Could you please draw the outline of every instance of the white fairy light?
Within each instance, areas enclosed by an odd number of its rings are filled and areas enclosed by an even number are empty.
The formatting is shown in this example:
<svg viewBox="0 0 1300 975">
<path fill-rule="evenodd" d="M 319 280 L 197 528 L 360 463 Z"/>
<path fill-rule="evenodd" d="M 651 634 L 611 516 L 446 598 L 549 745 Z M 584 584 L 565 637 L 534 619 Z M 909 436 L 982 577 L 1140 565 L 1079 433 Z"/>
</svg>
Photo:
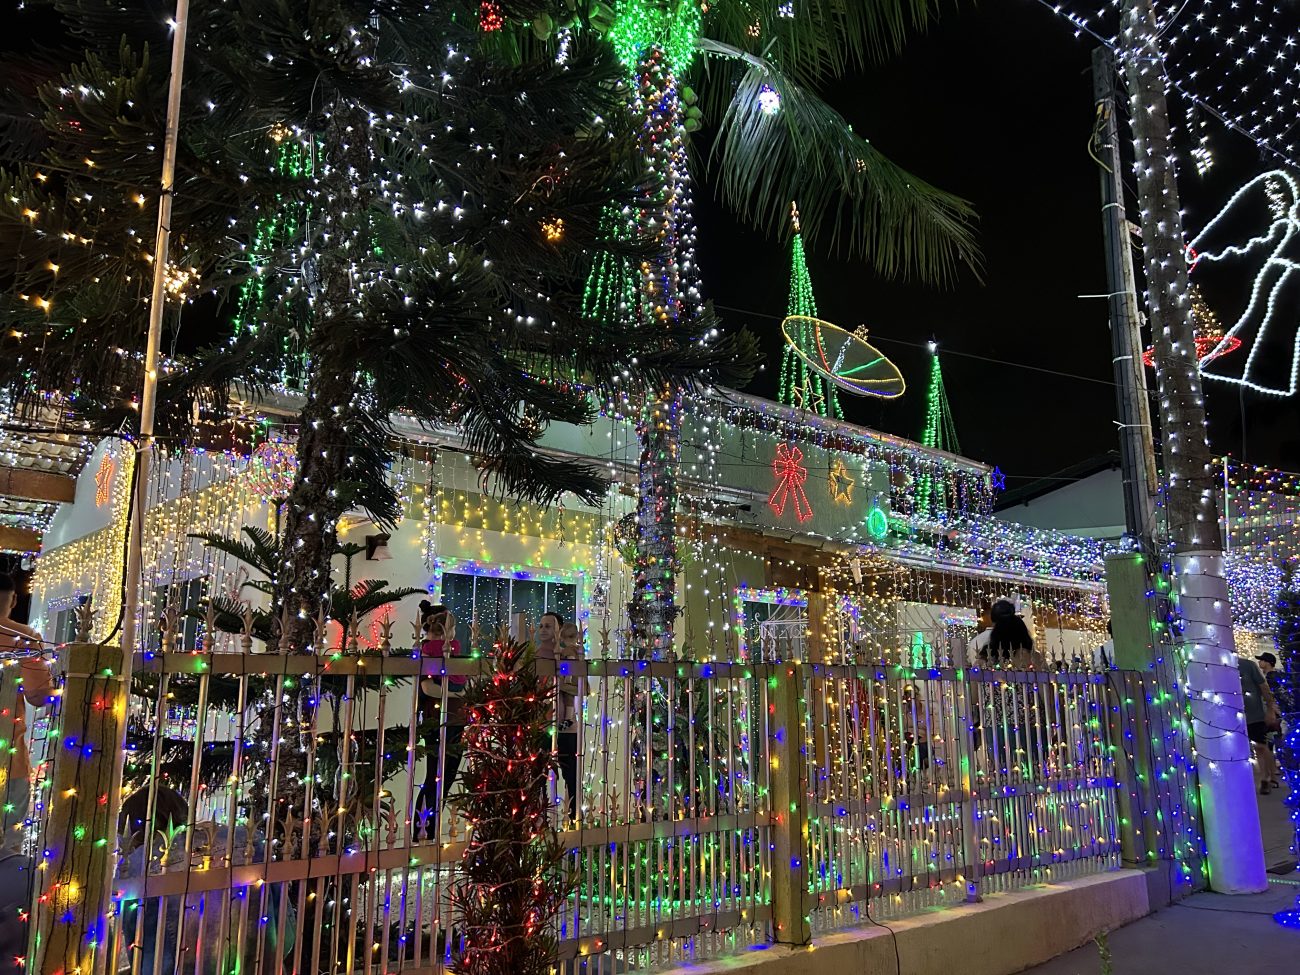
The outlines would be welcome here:
<svg viewBox="0 0 1300 975">
<path fill-rule="evenodd" d="M 1283 300 L 1285 289 L 1300 267 L 1300 247 L 1300 184 L 1288 171 L 1276 170 L 1259 175 L 1245 184 L 1191 242 L 1188 252 L 1194 268 L 1200 263 L 1215 263 L 1237 258 L 1262 260 L 1256 269 L 1250 299 L 1219 347 L 1233 338 L 1252 343 L 1240 377 L 1223 373 L 1226 363 L 1210 358 L 1201 370 L 1206 379 L 1242 386 L 1262 394 L 1283 397 L 1294 395 L 1300 387 L 1300 330 L 1293 336 L 1289 381 L 1285 389 L 1258 381 L 1253 375 L 1270 333 L 1296 325 L 1297 309 Z M 1244 242 L 1213 245 L 1216 233 L 1233 227 L 1243 213 L 1257 212 L 1262 197 L 1271 219 L 1267 227 Z"/>
<path fill-rule="evenodd" d="M 1293 164 L 1298 162 L 1295 119 L 1300 115 L 1300 32 L 1285 0 L 1153 0 L 1161 56 L 1172 87 L 1184 100 L 1188 137 L 1196 142 L 1192 157 L 1202 173 L 1214 163 L 1207 130 L 1211 118 L 1255 141 L 1266 154 Z M 1102 5 L 1084 0 L 1037 0 L 1042 5 L 1069 23 L 1076 37 L 1088 35 L 1114 49 L 1120 49 L 1118 19 L 1124 0 L 1108 0 Z"/>
</svg>

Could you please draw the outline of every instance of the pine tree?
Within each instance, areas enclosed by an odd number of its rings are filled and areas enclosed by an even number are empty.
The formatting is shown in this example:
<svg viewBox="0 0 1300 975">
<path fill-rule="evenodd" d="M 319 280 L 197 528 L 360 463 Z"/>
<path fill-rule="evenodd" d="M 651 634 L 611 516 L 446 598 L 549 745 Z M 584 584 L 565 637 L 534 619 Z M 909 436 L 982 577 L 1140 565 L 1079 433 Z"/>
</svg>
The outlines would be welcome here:
<svg viewBox="0 0 1300 975">
<path fill-rule="evenodd" d="M 539 677 L 528 645 L 511 642 L 500 648 L 489 676 L 469 682 L 465 696 L 467 716 L 463 789 L 452 798 L 469 823 L 470 837 L 462 859 L 463 880 L 457 885 L 452 899 L 461 934 L 455 949 L 455 970 L 463 975 L 550 975 L 557 943 L 552 924 L 568 893 L 561 869 L 566 854 L 549 819 L 548 777 L 559 770 L 550 750 L 555 696 L 554 679 Z"/>
<path fill-rule="evenodd" d="M 287 648 L 305 649 L 328 581 L 339 516 L 357 507 L 383 527 L 397 519 L 397 500 L 386 479 L 393 412 L 405 411 L 426 424 L 457 423 L 485 478 L 520 498 L 548 503 L 567 490 L 588 501 L 604 494 L 599 471 L 536 452 L 539 425 L 591 420 L 595 401 L 624 375 L 678 387 L 747 376 L 753 348 L 746 340 L 710 342 L 711 319 L 687 319 L 652 336 L 612 322 L 597 328 L 581 309 L 582 286 L 604 213 L 635 194 L 635 135 L 621 107 L 617 64 L 589 30 L 537 42 L 528 21 L 567 9 L 557 0 L 496 3 L 499 19 L 481 24 L 479 3 L 210 0 L 192 9 L 168 277 L 178 316 L 196 295 L 234 296 L 239 322 L 208 322 L 208 350 L 164 377 L 160 413 L 163 438 L 182 435 L 194 399 L 220 411 L 234 383 L 259 391 L 303 374 L 298 473 L 286 504 L 283 555 L 276 582 L 276 611 L 288 610 Z M 0 172 L 0 253 L 16 277 L 5 308 L 15 326 L 4 342 L 0 379 L 29 402 L 56 392 L 102 418 L 126 417 L 139 386 L 167 69 L 165 17 L 90 0 L 54 0 L 65 37 L 52 78 L 38 90 L 44 142 L 39 159 L 20 158 Z M 650 244 L 635 237 L 606 248 L 639 255 Z M 32 117 L 22 92 L 14 92 L 7 114 Z"/>
</svg>

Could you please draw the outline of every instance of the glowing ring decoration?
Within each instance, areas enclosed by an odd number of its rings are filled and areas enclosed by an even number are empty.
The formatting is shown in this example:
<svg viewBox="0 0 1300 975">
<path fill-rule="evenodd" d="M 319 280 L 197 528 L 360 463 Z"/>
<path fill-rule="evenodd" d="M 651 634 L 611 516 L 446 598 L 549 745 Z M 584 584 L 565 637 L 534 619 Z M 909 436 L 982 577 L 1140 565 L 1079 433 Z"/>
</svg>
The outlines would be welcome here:
<svg viewBox="0 0 1300 975">
<path fill-rule="evenodd" d="M 790 315 L 782 322 L 782 333 L 788 345 L 808 366 L 846 392 L 888 399 L 897 398 L 905 392 L 906 386 L 901 373 L 893 363 L 856 333 L 850 333 L 828 322 L 810 316 Z M 801 339 L 800 332 L 810 335 L 809 340 Z"/>
<path fill-rule="evenodd" d="M 888 535 L 889 529 L 888 519 L 884 511 L 879 507 L 873 507 L 869 512 L 866 521 L 867 530 L 871 537 L 878 539 L 883 539 Z"/>
<path fill-rule="evenodd" d="M 247 471 L 247 483 L 250 490 L 263 500 L 282 501 L 290 494 L 297 472 L 298 463 L 295 445 L 279 441 L 266 441 L 258 446 L 250 456 Z"/>
<path fill-rule="evenodd" d="M 1194 339 L 1197 358 L 1199 363 L 1203 365 L 1220 357 L 1231 353 L 1241 347 L 1242 341 L 1235 336 L 1228 336 L 1220 338 L 1201 336 Z M 1155 358 L 1154 347 L 1150 347 L 1143 352 L 1142 361 L 1149 368 L 1155 368 Z"/>
</svg>

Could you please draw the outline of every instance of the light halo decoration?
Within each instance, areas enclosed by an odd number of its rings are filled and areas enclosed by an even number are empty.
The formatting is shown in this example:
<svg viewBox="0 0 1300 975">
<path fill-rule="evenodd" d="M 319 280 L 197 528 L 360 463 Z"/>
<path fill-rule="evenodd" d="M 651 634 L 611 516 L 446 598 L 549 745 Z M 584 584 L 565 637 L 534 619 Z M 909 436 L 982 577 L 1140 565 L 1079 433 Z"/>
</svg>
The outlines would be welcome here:
<svg viewBox="0 0 1300 975">
<path fill-rule="evenodd" d="M 268 440 L 257 446 L 250 455 L 247 471 L 249 490 L 264 500 L 281 503 L 287 498 L 293 486 L 298 466 L 296 448 L 294 444 L 278 440 Z"/>
<path fill-rule="evenodd" d="M 906 384 L 896 365 L 866 341 L 865 327 L 851 333 L 829 322 L 808 315 L 789 315 L 782 322 L 782 334 L 788 346 L 811 368 L 841 389 L 852 394 L 887 399 L 899 398 L 906 391 Z"/>
</svg>

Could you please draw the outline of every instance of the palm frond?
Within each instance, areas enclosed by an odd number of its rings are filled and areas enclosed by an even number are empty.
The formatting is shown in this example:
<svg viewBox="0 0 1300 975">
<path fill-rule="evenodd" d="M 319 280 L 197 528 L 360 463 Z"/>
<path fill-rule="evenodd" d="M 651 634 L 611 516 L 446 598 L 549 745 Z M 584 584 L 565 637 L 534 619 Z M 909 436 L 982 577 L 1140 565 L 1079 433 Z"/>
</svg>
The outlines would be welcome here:
<svg viewBox="0 0 1300 975">
<path fill-rule="evenodd" d="M 789 204 L 797 200 L 804 235 L 813 246 L 853 259 L 863 259 L 886 277 L 904 277 L 939 284 L 951 283 L 962 265 L 978 273 L 981 262 L 973 231 L 975 213 L 968 202 L 916 178 L 887 159 L 821 99 L 781 73 L 774 64 L 713 41 L 700 42 L 710 56 L 744 68 L 721 120 L 710 160 L 718 175 L 718 190 L 722 200 L 760 231 L 779 238 L 789 232 Z M 776 113 L 765 112 L 758 95 L 766 85 L 781 98 Z"/>
<path fill-rule="evenodd" d="M 780 63 L 791 76 L 805 84 L 834 77 L 853 67 L 882 62 L 900 53 L 908 38 L 927 29 L 940 15 L 944 0 L 799 0 L 792 4 L 784 0 L 732 0 L 712 6 L 705 20 L 705 34 L 717 42 Z"/>
<path fill-rule="evenodd" d="M 374 579 L 357 582 L 351 589 L 337 588 L 331 594 L 329 608 L 329 617 L 346 628 L 354 613 L 359 621 L 377 609 L 423 591 L 417 588 L 403 587 L 390 590 L 386 588 L 388 584 L 387 580 Z"/>
<path fill-rule="evenodd" d="M 244 630 L 244 617 L 245 605 L 236 598 L 222 594 L 215 594 L 207 600 L 214 612 L 214 621 L 216 629 L 220 632 L 242 634 Z M 261 609 L 253 608 L 250 634 L 255 639 L 266 641 L 270 639 L 274 630 L 274 621 L 269 613 Z M 207 620 L 207 606 L 200 606 L 185 611 L 182 615 L 203 622 Z"/>
<path fill-rule="evenodd" d="M 270 579 L 274 576 L 279 554 L 279 543 L 272 533 L 256 526 L 247 526 L 242 527 L 242 533 L 248 537 L 247 543 L 235 537 L 206 533 L 195 533 L 187 536 L 203 541 L 208 547 L 231 556 Z"/>
</svg>

